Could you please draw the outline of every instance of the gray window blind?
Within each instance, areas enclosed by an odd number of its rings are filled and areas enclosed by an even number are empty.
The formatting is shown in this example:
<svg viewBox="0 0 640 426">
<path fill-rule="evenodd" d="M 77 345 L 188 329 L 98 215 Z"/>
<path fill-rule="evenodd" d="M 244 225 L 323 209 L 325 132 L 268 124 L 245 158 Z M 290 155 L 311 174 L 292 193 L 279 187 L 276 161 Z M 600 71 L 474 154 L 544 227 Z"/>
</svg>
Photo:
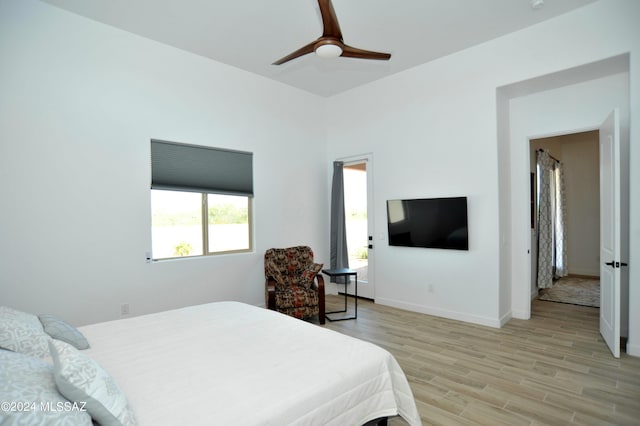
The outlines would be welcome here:
<svg viewBox="0 0 640 426">
<path fill-rule="evenodd" d="M 174 190 L 253 196 L 252 153 L 200 146 L 153 140 L 151 140 L 151 157 L 152 175 L 151 188 L 155 189 Z"/>
</svg>

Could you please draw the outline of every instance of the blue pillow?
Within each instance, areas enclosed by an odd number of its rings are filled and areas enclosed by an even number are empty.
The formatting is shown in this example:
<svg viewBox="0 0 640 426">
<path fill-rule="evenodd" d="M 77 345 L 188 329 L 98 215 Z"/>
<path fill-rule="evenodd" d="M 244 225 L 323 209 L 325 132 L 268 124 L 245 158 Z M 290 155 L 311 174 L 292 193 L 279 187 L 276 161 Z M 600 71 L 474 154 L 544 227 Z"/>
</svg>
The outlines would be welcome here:
<svg viewBox="0 0 640 426">
<path fill-rule="evenodd" d="M 86 338 L 81 332 L 71 325 L 53 315 L 39 315 L 38 317 L 44 329 L 44 332 L 54 339 L 60 340 L 70 344 L 78 349 L 88 349 L 90 346 Z"/>
</svg>

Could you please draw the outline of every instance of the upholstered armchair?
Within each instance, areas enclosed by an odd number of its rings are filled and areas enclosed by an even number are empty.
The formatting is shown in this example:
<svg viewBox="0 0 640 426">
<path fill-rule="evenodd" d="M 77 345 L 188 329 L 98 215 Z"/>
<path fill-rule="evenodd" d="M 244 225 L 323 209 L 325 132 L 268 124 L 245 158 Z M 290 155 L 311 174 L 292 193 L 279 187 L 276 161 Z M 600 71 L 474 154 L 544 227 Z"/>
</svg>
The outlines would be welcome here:
<svg viewBox="0 0 640 426">
<path fill-rule="evenodd" d="M 266 290 L 265 295 L 267 308 L 278 311 L 297 318 L 304 319 L 317 315 L 321 325 L 325 323 L 325 301 L 324 280 L 320 272 L 323 265 L 314 263 L 313 252 L 309 246 L 298 246 L 286 248 L 272 248 L 267 250 L 265 254 L 264 263 L 266 282 Z"/>
</svg>

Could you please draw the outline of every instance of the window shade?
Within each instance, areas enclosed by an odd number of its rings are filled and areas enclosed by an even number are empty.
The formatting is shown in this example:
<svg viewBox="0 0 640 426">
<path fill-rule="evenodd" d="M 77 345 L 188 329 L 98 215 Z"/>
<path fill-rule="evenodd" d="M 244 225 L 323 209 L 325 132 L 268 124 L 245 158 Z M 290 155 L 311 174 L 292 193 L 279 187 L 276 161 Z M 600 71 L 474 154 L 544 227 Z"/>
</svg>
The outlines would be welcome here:
<svg viewBox="0 0 640 426">
<path fill-rule="evenodd" d="M 151 188 L 156 189 L 175 190 L 253 196 L 252 153 L 153 140 L 151 140 L 151 157 L 152 175 Z"/>
</svg>

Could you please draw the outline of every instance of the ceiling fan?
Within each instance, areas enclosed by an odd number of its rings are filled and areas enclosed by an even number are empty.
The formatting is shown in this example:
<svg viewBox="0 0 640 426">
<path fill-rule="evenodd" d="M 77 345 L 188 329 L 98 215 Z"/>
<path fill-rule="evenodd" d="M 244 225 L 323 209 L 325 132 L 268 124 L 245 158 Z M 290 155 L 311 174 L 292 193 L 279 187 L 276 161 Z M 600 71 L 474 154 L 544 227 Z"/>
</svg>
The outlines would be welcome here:
<svg viewBox="0 0 640 426">
<path fill-rule="evenodd" d="M 370 51 L 361 49 L 350 46 L 344 43 L 342 34 L 335 11 L 332 4 L 331 0 L 318 0 L 323 23 L 323 33 L 321 37 L 286 56 L 274 62 L 273 65 L 280 65 L 291 60 L 315 51 L 318 56 L 325 57 L 348 57 L 361 59 L 388 60 L 392 54 Z"/>
</svg>

